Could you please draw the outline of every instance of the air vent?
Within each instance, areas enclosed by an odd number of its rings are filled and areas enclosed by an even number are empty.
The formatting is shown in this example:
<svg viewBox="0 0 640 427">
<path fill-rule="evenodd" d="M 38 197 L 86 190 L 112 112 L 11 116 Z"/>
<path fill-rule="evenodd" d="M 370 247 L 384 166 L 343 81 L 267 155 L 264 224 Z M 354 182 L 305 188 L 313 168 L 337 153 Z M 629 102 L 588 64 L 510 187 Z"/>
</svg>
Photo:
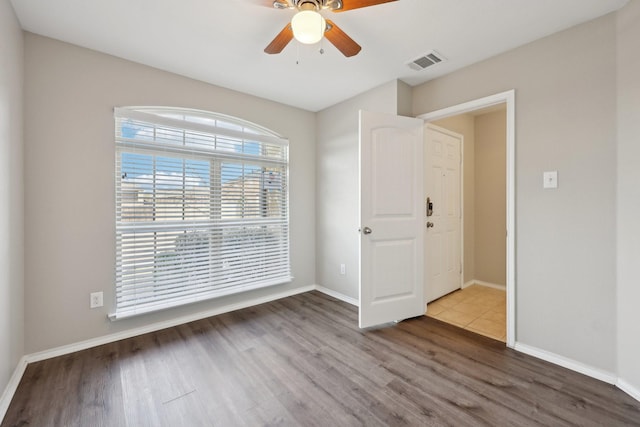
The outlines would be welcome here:
<svg viewBox="0 0 640 427">
<path fill-rule="evenodd" d="M 431 51 L 413 60 L 407 64 L 411 68 L 418 71 L 423 70 L 433 65 L 437 64 L 446 60 L 444 57 L 435 51 Z"/>
</svg>

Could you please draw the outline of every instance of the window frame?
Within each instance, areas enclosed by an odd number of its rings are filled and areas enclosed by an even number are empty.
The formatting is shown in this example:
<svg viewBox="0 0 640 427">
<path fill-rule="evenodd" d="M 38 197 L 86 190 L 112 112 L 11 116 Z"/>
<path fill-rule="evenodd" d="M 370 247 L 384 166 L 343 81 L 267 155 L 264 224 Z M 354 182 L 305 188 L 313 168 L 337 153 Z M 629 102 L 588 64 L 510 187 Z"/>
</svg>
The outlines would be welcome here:
<svg viewBox="0 0 640 427">
<path fill-rule="evenodd" d="M 116 245 L 116 267 L 114 309 L 109 317 L 114 320 L 289 282 L 293 279 L 290 260 L 289 169 L 288 140 L 265 128 L 243 120 L 220 114 L 198 110 L 166 107 L 126 107 L 114 109 L 116 133 L 115 143 Z M 247 257 L 242 267 L 233 267 L 242 273 L 237 276 L 238 284 L 226 286 L 214 283 L 223 273 L 211 274 L 209 283 L 201 286 L 202 290 L 193 294 L 169 291 L 176 294 L 171 298 L 153 297 L 134 297 L 123 298 L 124 292 L 137 292 L 136 285 L 125 285 L 126 253 L 125 235 L 132 232 L 134 236 L 153 232 L 153 243 L 146 243 L 153 251 L 152 279 L 146 279 L 155 284 L 156 264 L 171 265 L 170 262 L 159 260 L 162 254 L 158 250 L 157 235 L 174 230 L 177 234 L 172 246 L 176 255 L 180 236 L 195 236 L 204 230 L 207 234 L 203 241 L 210 271 L 225 258 L 225 231 L 229 248 L 241 254 L 235 258 Z M 128 175 L 123 170 L 123 155 L 129 153 L 151 157 L 153 164 L 153 193 L 152 221 L 123 221 L 123 184 Z M 245 170 L 259 171 L 256 178 L 260 184 L 258 198 L 260 216 L 246 216 L 244 202 L 241 219 L 224 219 L 224 182 L 223 169 L 225 165 L 241 165 L 242 186 L 246 186 L 247 178 Z M 182 209 L 182 220 L 158 221 L 158 193 L 160 185 L 156 183 L 158 172 L 156 162 L 163 157 L 182 160 Z M 190 160 L 194 162 L 208 162 L 208 219 L 200 221 L 186 220 L 187 200 L 187 164 Z M 158 142 L 157 129 L 162 126 L 172 129 L 199 133 L 213 138 L 214 144 L 187 148 L 186 135 L 182 145 Z M 265 176 L 269 167 L 276 169 L 280 175 L 279 195 L 275 219 L 270 219 L 266 200 L 262 206 L 262 191 L 268 197 L 268 191 L 265 186 Z M 145 123 L 154 127 L 153 140 L 148 140 L 124 137 L 122 124 L 128 120 Z M 219 149 L 218 138 L 240 144 L 241 152 Z M 251 273 L 247 267 L 251 260 L 259 259 L 260 250 L 264 252 L 264 262 Z M 247 154 L 245 144 L 258 144 L 261 154 Z M 199 246 L 189 246 L 188 256 L 195 258 L 202 253 Z M 282 158 L 267 156 L 274 147 L 280 147 Z M 169 275 L 183 268 L 174 261 L 173 269 L 167 269 Z M 274 273 L 270 276 L 271 267 L 266 263 L 271 260 L 275 261 Z M 173 288 L 185 289 L 192 285 L 187 282 Z M 140 289 L 154 287 L 141 280 Z M 251 282 L 247 277 L 260 277 L 260 271 L 265 277 Z M 125 304 L 138 298 L 141 303 Z M 197 263 L 201 263 L 204 256 L 200 256 Z M 227 271 L 228 277 L 237 278 Z"/>
</svg>

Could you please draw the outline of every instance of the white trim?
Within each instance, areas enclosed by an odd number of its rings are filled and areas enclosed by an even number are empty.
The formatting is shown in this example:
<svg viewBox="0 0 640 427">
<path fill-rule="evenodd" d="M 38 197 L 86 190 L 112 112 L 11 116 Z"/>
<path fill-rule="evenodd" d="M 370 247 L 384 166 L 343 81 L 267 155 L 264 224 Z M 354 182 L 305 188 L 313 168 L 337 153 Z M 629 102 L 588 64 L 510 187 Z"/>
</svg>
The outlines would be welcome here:
<svg viewBox="0 0 640 427">
<path fill-rule="evenodd" d="M 190 322 L 225 313 L 269 302 L 302 293 L 311 291 L 315 289 L 315 284 L 303 287 L 297 288 L 266 296 L 252 299 L 185 316 L 180 317 L 113 334 L 106 335 L 99 337 L 30 354 L 25 356 L 27 362 L 30 363 L 47 359 L 67 354 L 105 344 L 176 326 Z"/>
<path fill-rule="evenodd" d="M 514 347 L 515 350 L 566 368 L 580 373 L 607 383 L 617 385 L 619 381 L 614 373 L 596 368 L 566 357 L 531 346 L 517 342 Z"/>
<path fill-rule="evenodd" d="M 507 292 L 506 291 L 506 287 L 503 285 L 496 284 L 494 283 L 486 282 L 478 280 L 473 280 L 470 282 L 466 282 L 468 283 L 475 284 L 479 286 L 482 286 L 499 290 Z"/>
<path fill-rule="evenodd" d="M 152 324 L 124 331 L 66 345 L 34 353 L 29 354 L 23 357 L 26 363 L 31 363 L 79 351 L 156 331 L 176 326 L 233 311 L 269 302 L 310 291 L 317 290 L 328 295 L 355 306 L 359 306 L 358 300 L 322 286 L 318 285 L 309 285 L 306 286 L 262 297 L 223 306 L 213 309 Z"/>
<path fill-rule="evenodd" d="M 231 304 L 214 309 L 153 324 L 113 334 L 106 335 L 99 337 L 58 347 L 51 349 L 29 354 L 23 357 L 26 363 L 31 363 L 83 350 L 94 347 L 156 331 L 225 313 L 261 304 L 314 290 L 318 291 L 355 306 L 359 306 L 358 300 L 320 285 L 310 285 L 302 287 L 260 298 L 244 301 L 240 303 Z"/>
<path fill-rule="evenodd" d="M 143 306 L 136 308 L 126 309 L 119 312 L 109 313 L 108 318 L 112 321 L 117 321 L 173 308 L 203 301 L 213 298 L 231 295 L 241 291 L 243 292 L 252 290 L 261 289 L 292 282 L 293 277 L 288 277 L 285 279 L 275 280 L 271 282 L 266 281 L 261 283 L 256 283 L 251 285 L 247 285 L 222 292 L 212 292 L 197 297 L 187 297 L 177 298 L 169 302 L 159 303 L 148 306 Z"/>
<path fill-rule="evenodd" d="M 618 388 L 633 398 L 638 401 L 640 401 L 640 390 L 636 388 L 626 381 L 622 379 L 618 378 L 616 383 L 615 384 Z"/>
<path fill-rule="evenodd" d="M 423 114 L 416 116 L 418 118 L 429 122 L 452 116 L 466 113 L 507 102 L 510 97 L 513 98 L 515 90 L 510 90 L 481 98 L 477 99 L 460 104 Z"/>
<path fill-rule="evenodd" d="M 0 398 L 0 423 L 3 421 L 12 399 L 22 378 L 28 364 L 25 355 L 19 361 L 11 377 Z"/>
<path fill-rule="evenodd" d="M 469 281 L 468 281 L 464 283 L 463 284 L 461 289 L 464 289 L 475 284 L 475 281 L 473 280 Z"/>
<path fill-rule="evenodd" d="M 23 356 L 18 363 L 0 399 L 0 423 L 2 422 L 28 364 L 101 345 L 182 324 L 223 313 L 260 304 L 314 290 L 318 291 L 353 305 L 359 306 L 358 300 L 320 285 L 310 285 L 303 287 L 237 304 L 231 304 L 217 309 L 182 317 L 169 321 L 156 323 L 151 325 L 72 344 Z M 617 378 L 614 374 L 594 368 L 576 361 L 525 344 L 515 343 L 515 350 L 603 381 L 615 385 L 636 400 L 640 401 L 640 391 L 624 380 Z M 465 287 L 474 282 L 466 282 Z"/>
<path fill-rule="evenodd" d="M 515 346 L 516 340 L 516 273 L 515 248 L 516 236 L 515 219 L 516 213 L 515 208 L 516 192 L 515 169 L 516 165 L 515 160 L 515 90 L 504 93 L 506 98 L 507 108 L 506 116 L 507 138 L 507 181 L 506 185 L 507 201 L 507 243 L 506 254 L 507 258 L 506 267 L 507 317 L 507 346 L 511 347 Z"/>
<path fill-rule="evenodd" d="M 26 355 L 21 358 L 0 399 L 0 423 L 2 422 L 28 364 L 60 356 L 129 338 L 198 320 L 217 315 L 261 304 L 318 289 L 322 292 L 324 288 L 314 284 L 290 290 L 233 304 L 229 304 L 218 308 L 172 319 L 167 321 L 154 323 L 149 325 L 74 343 Z M 339 299 L 339 293 L 332 294 L 326 293 Z M 345 301 L 351 303 L 356 300 L 348 301 L 349 297 L 343 296 Z"/>
<path fill-rule="evenodd" d="M 150 112 L 148 107 L 114 107 L 114 117 L 118 118 L 138 120 L 143 122 L 181 129 L 186 129 L 192 131 L 205 133 L 222 135 L 233 138 L 284 145 L 288 144 L 289 141 L 285 138 L 278 136 L 272 131 L 249 122 L 244 121 L 240 122 L 237 118 L 233 118 L 203 111 L 167 108 L 160 109 L 170 113 L 180 112 L 186 115 L 205 117 L 212 119 L 239 124 L 244 127 L 269 132 L 269 135 L 235 130 L 209 124 L 168 117 Z"/>
<path fill-rule="evenodd" d="M 515 241 L 516 237 L 515 220 L 515 89 L 496 94 L 457 105 L 420 115 L 417 117 L 428 122 L 473 111 L 506 102 L 506 121 L 507 183 L 506 187 L 507 205 L 507 249 L 506 270 L 507 282 L 506 286 L 507 298 L 507 330 L 506 345 L 511 348 L 515 347 L 516 333 L 516 307 L 515 294 L 516 290 L 515 277 Z"/>
<path fill-rule="evenodd" d="M 320 292 L 352 305 L 358 307 L 359 307 L 359 300 L 336 291 L 325 287 L 320 285 L 315 285 L 315 289 Z"/>
</svg>

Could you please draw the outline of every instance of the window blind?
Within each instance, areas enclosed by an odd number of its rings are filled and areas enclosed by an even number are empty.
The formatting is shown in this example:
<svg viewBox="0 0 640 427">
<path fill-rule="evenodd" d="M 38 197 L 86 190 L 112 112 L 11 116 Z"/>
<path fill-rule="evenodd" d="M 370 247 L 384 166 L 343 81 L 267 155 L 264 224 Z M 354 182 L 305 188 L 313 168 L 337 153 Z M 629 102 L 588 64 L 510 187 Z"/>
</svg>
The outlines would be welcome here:
<svg viewBox="0 0 640 427">
<path fill-rule="evenodd" d="M 290 262 L 287 177 L 288 169 L 288 141 L 258 126 L 228 117 L 196 111 L 159 108 L 116 108 L 115 112 L 116 134 L 116 308 L 111 318 L 121 318 L 253 289 L 289 282 L 291 278 Z"/>
</svg>

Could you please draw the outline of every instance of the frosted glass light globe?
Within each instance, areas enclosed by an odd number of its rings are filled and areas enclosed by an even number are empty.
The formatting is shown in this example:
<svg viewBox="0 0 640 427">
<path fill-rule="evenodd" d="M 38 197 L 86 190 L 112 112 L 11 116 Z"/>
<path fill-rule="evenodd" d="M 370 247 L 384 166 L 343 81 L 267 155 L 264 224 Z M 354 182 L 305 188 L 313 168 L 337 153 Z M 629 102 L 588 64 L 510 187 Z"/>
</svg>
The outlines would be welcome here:
<svg viewBox="0 0 640 427">
<path fill-rule="evenodd" d="M 326 22 L 323 16 L 318 12 L 311 10 L 306 10 L 298 12 L 292 19 L 291 24 L 295 39 L 304 44 L 313 44 L 319 42 L 322 38 L 326 29 Z"/>
</svg>

